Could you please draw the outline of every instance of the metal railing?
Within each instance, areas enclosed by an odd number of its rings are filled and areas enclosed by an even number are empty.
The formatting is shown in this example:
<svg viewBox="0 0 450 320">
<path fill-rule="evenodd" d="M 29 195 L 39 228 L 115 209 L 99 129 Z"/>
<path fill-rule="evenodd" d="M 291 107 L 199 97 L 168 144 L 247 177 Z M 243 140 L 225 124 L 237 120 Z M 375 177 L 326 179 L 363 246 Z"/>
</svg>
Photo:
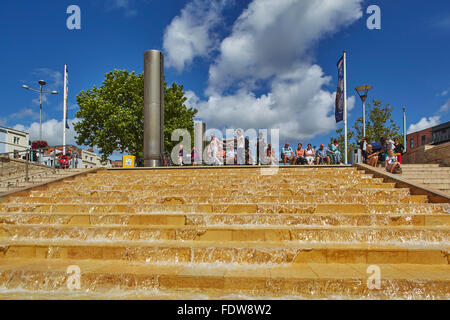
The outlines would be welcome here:
<svg viewBox="0 0 450 320">
<path fill-rule="evenodd" d="M 30 181 L 30 176 L 38 176 L 47 173 L 55 174 L 59 168 L 63 169 L 60 164 L 58 154 L 56 153 L 59 147 L 44 147 L 46 148 L 32 149 L 0 153 L 0 183 L 15 180 L 23 179 L 27 182 Z M 79 157 L 70 157 L 69 161 L 66 168 L 76 168 L 78 163 Z"/>
</svg>

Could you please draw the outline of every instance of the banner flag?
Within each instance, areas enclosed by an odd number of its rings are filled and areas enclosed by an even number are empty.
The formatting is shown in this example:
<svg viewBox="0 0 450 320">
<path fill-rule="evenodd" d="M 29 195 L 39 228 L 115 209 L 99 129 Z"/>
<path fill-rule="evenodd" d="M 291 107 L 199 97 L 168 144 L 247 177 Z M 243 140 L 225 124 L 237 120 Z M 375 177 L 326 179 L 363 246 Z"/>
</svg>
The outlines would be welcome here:
<svg viewBox="0 0 450 320">
<path fill-rule="evenodd" d="M 344 120 L 344 57 L 342 57 L 339 61 L 337 65 L 338 69 L 338 84 L 336 93 L 335 108 L 335 115 L 336 123 L 338 123 Z"/>
</svg>

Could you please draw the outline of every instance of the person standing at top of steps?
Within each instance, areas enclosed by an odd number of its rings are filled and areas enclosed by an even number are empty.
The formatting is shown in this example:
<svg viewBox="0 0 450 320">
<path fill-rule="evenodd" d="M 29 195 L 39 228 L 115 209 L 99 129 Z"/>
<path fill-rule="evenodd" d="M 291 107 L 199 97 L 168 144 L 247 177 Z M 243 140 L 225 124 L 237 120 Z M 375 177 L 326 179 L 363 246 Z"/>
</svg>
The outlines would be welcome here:
<svg viewBox="0 0 450 320">
<path fill-rule="evenodd" d="M 266 146 L 266 142 L 265 141 L 262 133 L 260 131 L 259 136 L 257 142 L 257 165 L 261 165 L 263 161 L 262 160 L 264 156 L 264 151 Z"/>
<path fill-rule="evenodd" d="M 237 164 L 240 165 L 244 165 L 245 163 L 245 139 L 243 135 L 242 136 L 242 132 L 239 128 L 237 131 Z"/>
<path fill-rule="evenodd" d="M 179 148 L 178 157 L 178 165 L 183 166 L 183 158 L 184 154 L 183 145 L 181 144 Z"/>
<path fill-rule="evenodd" d="M 399 142 L 398 138 L 395 138 L 394 141 L 394 152 L 396 155 L 399 163 L 401 164 L 402 162 L 402 156 L 404 152 L 404 148 L 403 144 L 399 143 Z"/>
<path fill-rule="evenodd" d="M 211 134 L 211 140 L 208 149 L 208 151 L 212 159 L 212 164 L 215 165 L 222 165 L 222 161 L 218 158 L 219 152 L 219 140 L 215 139 L 215 138 L 214 134 Z"/>
</svg>

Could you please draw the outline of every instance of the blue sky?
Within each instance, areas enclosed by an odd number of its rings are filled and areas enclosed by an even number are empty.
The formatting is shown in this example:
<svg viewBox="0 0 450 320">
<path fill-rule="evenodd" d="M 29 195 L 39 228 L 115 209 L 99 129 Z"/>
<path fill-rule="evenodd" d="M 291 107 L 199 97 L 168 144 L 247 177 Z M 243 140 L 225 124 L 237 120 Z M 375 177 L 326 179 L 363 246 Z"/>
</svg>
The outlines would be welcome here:
<svg viewBox="0 0 450 320">
<path fill-rule="evenodd" d="M 356 86 L 368 83 L 375 87 L 368 95 L 394 106 L 394 120 L 402 126 L 402 106 L 407 106 L 408 128 L 415 130 L 450 120 L 450 3 L 446 0 L 423 1 L 301 0 L 194 0 L 190 1 L 134 0 L 19 1 L 3 0 L 0 11 L 1 69 L 2 107 L 0 111 L 0 124 L 28 131 L 37 139 L 39 116 L 38 95 L 20 88 L 23 83 L 36 88 L 38 79 L 47 80 L 49 89 L 60 91 L 59 95 L 46 97 L 44 104 L 44 137 L 52 144 L 61 144 L 62 116 L 62 78 L 64 62 L 69 65 L 69 119 L 73 119 L 77 108 L 75 96 L 82 90 L 101 84 L 106 73 L 114 69 L 143 71 L 143 53 L 150 49 L 161 49 L 166 55 L 166 80 L 184 85 L 190 104 L 200 109 L 199 115 L 210 128 L 280 128 L 281 139 L 295 144 L 299 141 L 316 145 L 327 143 L 337 127 L 334 123 L 333 107 L 337 73 L 336 64 L 345 48 L 348 53 L 348 90 L 350 110 L 349 125 L 361 114 L 361 103 L 354 90 Z M 70 30 L 66 28 L 67 6 L 77 4 L 81 10 L 81 30 Z M 381 9 L 381 30 L 369 30 L 366 26 L 368 5 L 378 5 Z M 68 140 L 73 143 L 74 131 L 70 130 Z"/>
</svg>

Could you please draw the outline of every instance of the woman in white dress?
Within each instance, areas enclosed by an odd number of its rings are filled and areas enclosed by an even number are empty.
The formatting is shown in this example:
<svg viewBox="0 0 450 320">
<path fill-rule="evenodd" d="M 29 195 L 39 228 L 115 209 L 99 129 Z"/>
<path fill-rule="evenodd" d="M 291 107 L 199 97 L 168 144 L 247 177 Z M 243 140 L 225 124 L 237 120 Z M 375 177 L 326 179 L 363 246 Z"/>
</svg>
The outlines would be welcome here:
<svg viewBox="0 0 450 320">
<path fill-rule="evenodd" d="M 305 158 L 307 162 L 308 165 L 314 165 L 315 152 L 314 151 L 312 148 L 311 144 L 308 144 L 307 148 L 305 152 Z"/>
</svg>

